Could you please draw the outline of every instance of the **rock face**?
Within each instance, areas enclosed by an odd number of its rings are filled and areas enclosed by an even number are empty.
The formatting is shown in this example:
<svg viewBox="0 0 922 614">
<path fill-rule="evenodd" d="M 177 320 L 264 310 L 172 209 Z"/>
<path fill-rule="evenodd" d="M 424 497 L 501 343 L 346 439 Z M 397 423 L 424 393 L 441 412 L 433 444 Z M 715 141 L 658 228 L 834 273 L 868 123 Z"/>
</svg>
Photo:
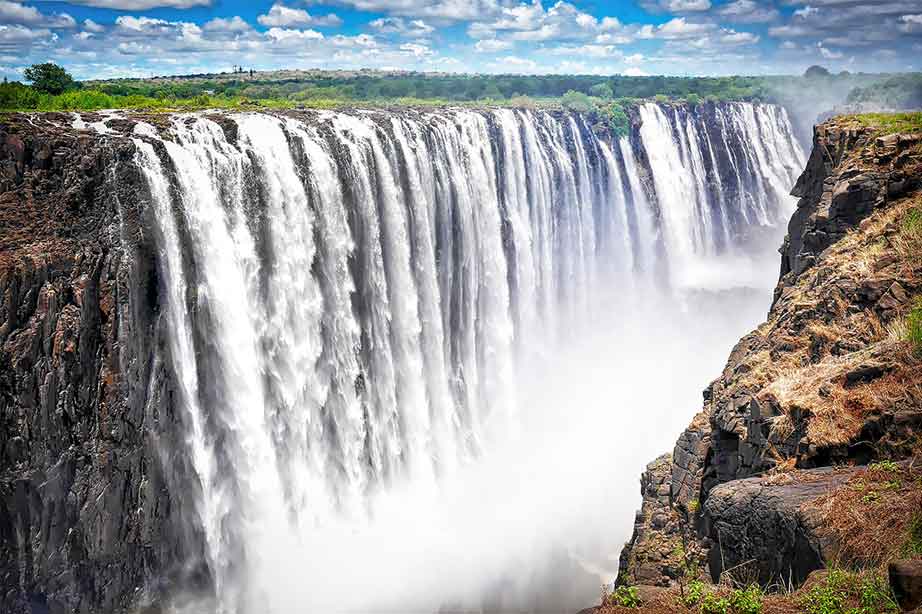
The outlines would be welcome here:
<svg viewBox="0 0 922 614">
<path fill-rule="evenodd" d="M 736 344 L 722 373 L 704 392 L 704 407 L 679 438 L 672 454 L 670 481 L 651 492 L 646 474 L 643 483 L 644 508 L 657 509 L 659 516 L 669 516 L 664 500 L 676 511 L 701 510 L 688 521 L 709 549 L 708 561 L 712 577 L 745 561 L 754 561 L 753 574 L 764 582 L 779 576 L 799 582 L 823 562 L 822 529 L 801 508 L 834 485 L 838 474 L 796 471 L 786 485 L 771 482 L 793 468 L 808 469 L 844 463 L 863 464 L 877 458 L 901 458 L 910 455 L 922 432 L 922 396 L 916 384 L 922 365 L 900 336 L 901 318 L 922 291 L 920 248 L 903 228 L 908 211 L 922 207 L 922 134 L 882 136 L 853 120 L 841 119 L 817 127 L 809 163 L 793 190 L 800 200 L 783 247 L 781 274 L 768 320 Z M 633 538 L 621 555 L 623 581 L 670 577 L 668 562 L 657 571 L 639 564 L 636 554 L 655 541 L 664 552 L 677 544 L 677 531 L 653 525 L 651 515 L 638 518 Z"/>
<path fill-rule="evenodd" d="M 922 607 L 922 561 L 918 560 L 912 561 L 904 560 L 891 562 L 888 570 L 889 580 L 895 596 L 900 606 L 905 610 L 909 610 Z"/>
<path fill-rule="evenodd" d="M 708 564 L 713 581 L 718 582 L 723 571 L 735 569 L 738 575 L 757 580 L 763 585 L 778 581 L 800 585 L 813 570 L 821 568 L 828 554 L 819 527 L 819 519 L 806 504 L 841 487 L 854 471 L 849 469 L 835 470 L 827 467 L 770 478 L 749 478 L 725 483 L 711 489 L 703 511 L 703 531 L 714 545 L 708 552 Z"/>
<path fill-rule="evenodd" d="M 161 341 L 157 317 L 157 278 L 150 239 L 143 230 L 145 212 L 142 185 L 131 162 L 132 142 L 76 133 L 54 127 L 66 117 L 48 116 L 31 124 L 21 117 L 0 127 L 0 468 L 0 611 L 12 614 L 23 612 L 112 612 L 156 592 L 162 570 L 185 574 L 178 561 L 195 560 L 197 536 L 182 533 L 197 524 L 183 520 L 195 511 L 174 494 L 183 492 L 183 460 L 160 457 L 181 435 L 157 349 Z"/>
<path fill-rule="evenodd" d="M 641 486 L 644 497 L 642 509 L 637 513 L 632 541 L 636 546 L 632 549 L 623 551 L 619 568 L 627 572 L 620 580 L 629 585 L 656 586 L 669 586 L 681 572 L 682 560 L 671 545 L 674 540 L 682 541 L 680 515 L 670 504 L 670 488 L 669 483 L 672 464 L 670 455 L 666 454 L 650 463 L 641 477 Z M 672 539 L 660 539 L 663 535 Z"/>
</svg>

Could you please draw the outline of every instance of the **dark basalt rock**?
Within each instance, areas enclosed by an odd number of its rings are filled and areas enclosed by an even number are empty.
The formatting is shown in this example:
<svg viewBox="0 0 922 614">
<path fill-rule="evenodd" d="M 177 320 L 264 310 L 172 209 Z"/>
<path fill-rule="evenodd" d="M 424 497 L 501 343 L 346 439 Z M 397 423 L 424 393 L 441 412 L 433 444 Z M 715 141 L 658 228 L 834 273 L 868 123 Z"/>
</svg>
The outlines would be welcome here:
<svg viewBox="0 0 922 614">
<path fill-rule="evenodd" d="M 890 585 L 899 605 L 906 611 L 916 608 L 922 608 L 922 560 L 902 560 L 891 562 L 888 567 L 888 573 Z"/>
<path fill-rule="evenodd" d="M 132 163 L 133 147 L 130 141 L 56 128 L 50 121 L 36 125 L 20 117 L 0 127 L 0 610 L 6 614 L 44 612 L 91 613 L 120 611 L 158 593 L 162 583 L 188 573 L 184 563 L 199 558 L 201 538 L 189 532 L 192 523 L 186 461 L 169 456 L 182 440 L 181 420 L 171 402 L 158 315 L 156 257 L 145 226 L 145 186 Z"/>
<path fill-rule="evenodd" d="M 715 545 L 709 550 L 708 563 L 712 581 L 717 582 L 725 571 L 732 570 L 742 577 L 757 577 L 761 584 L 776 582 L 801 584 L 811 572 L 824 566 L 824 550 L 829 547 L 818 533 L 816 520 L 803 505 L 840 486 L 852 475 L 853 470 L 834 470 L 828 467 L 803 472 L 797 477 L 783 476 L 779 478 L 750 478 L 722 484 L 712 489 L 704 506 L 703 521 L 704 531 Z"/>
</svg>

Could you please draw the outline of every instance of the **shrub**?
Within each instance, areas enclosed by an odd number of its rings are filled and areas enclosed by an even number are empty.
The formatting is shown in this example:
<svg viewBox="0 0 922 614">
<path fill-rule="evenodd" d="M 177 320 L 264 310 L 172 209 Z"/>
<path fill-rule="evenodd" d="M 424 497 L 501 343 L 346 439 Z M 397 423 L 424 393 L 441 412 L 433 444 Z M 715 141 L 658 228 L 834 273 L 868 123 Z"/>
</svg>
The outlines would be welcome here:
<svg viewBox="0 0 922 614">
<path fill-rule="evenodd" d="M 753 584 L 746 588 L 734 591 L 729 598 L 730 605 L 734 614 L 761 614 L 763 607 L 763 594 L 760 588 L 757 584 Z"/>
<path fill-rule="evenodd" d="M 631 608 L 638 608 L 642 604 L 636 588 L 631 586 L 619 586 L 615 591 L 608 595 L 607 604 L 610 605 Z"/>
<path fill-rule="evenodd" d="M 34 109 L 38 107 L 42 98 L 47 96 L 47 94 L 43 94 L 33 88 L 21 83 L 16 82 L 0 84 L 0 108 L 7 109 Z"/>
<path fill-rule="evenodd" d="M 669 102 L 669 97 L 663 94 L 658 94 L 654 97 L 656 101 L 660 103 L 664 103 Z"/>
<path fill-rule="evenodd" d="M 596 110 L 596 106 L 590 97 L 583 93 L 573 90 L 569 90 L 564 95 L 561 100 L 563 107 L 571 111 L 582 113 L 588 113 Z"/>
<path fill-rule="evenodd" d="M 701 602 L 701 606 L 700 610 L 702 614 L 730 614 L 730 602 L 728 598 L 724 597 L 720 597 L 714 593 L 707 593 Z"/>
<path fill-rule="evenodd" d="M 707 591 L 706 586 L 704 583 L 698 580 L 694 580 L 689 583 L 683 600 L 686 606 L 690 607 L 699 603 L 705 595 Z"/>
<path fill-rule="evenodd" d="M 618 103 L 613 103 L 605 109 L 609 126 L 613 134 L 617 137 L 623 137 L 628 135 L 630 131 L 630 120 L 622 105 Z"/>
<path fill-rule="evenodd" d="M 899 470 L 899 466 L 895 462 L 891 460 L 883 460 L 878 462 L 870 463 L 867 470 L 874 471 L 882 471 L 891 473 L 895 473 Z"/>
</svg>

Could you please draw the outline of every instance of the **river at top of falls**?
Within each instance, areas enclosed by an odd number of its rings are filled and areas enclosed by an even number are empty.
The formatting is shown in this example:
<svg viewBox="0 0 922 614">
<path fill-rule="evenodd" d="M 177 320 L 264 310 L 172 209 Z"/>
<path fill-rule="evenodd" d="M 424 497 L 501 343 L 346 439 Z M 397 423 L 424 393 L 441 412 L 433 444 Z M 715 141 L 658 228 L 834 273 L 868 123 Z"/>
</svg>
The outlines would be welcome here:
<svg viewBox="0 0 922 614">
<path fill-rule="evenodd" d="M 219 123 L 203 115 L 177 116 L 163 138 L 142 124 L 135 132 L 136 161 L 147 180 L 160 251 L 161 295 L 169 338 L 168 348 L 195 481 L 203 560 L 212 581 L 211 611 L 232 614 L 356 611 L 434 611 L 451 604 L 538 609 L 555 596 L 584 600 L 553 584 L 576 567 L 611 574 L 620 544 L 598 538 L 628 521 L 640 463 L 664 449 L 696 405 L 697 391 L 720 367 L 721 354 L 764 311 L 773 243 L 749 239 L 763 229 L 776 241 L 795 203 L 787 194 L 804 160 L 783 108 L 739 103 L 713 106 L 706 113 L 651 103 L 640 107 L 641 126 L 629 139 L 601 140 L 580 116 L 515 110 L 384 113 L 320 113 L 305 117 L 250 113 L 227 116 L 236 128 L 231 139 Z M 687 297 L 700 290 L 730 290 L 748 285 L 763 289 L 705 306 Z"/>
</svg>

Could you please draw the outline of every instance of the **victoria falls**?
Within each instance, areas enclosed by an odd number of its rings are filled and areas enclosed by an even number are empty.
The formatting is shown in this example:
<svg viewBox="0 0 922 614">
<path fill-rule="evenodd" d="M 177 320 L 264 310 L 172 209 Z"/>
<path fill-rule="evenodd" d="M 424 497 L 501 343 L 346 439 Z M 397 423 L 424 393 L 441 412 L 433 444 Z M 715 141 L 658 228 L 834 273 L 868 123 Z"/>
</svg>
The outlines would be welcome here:
<svg viewBox="0 0 922 614">
<path fill-rule="evenodd" d="M 319 2 L 248 7 L 202 1 L 0 3 L 0 128 L 0 611 L 15 614 L 589 613 L 655 612 L 844 614 L 913 611 L 922 600 L 922 77 L 899 58 L 922 45 L 921 15 L 884 3 L 638 2 L 611 9 L 580 2 Z M 873 53 L 845 57 L 852 47 L 832 35 L 838 19 Z M 726 67 L 709 54 L 724 44 Z M 632 72 L 642 62 L 663 77 Z M 240 53 L 232 69 L 221 53 Z"/>
</svg>

